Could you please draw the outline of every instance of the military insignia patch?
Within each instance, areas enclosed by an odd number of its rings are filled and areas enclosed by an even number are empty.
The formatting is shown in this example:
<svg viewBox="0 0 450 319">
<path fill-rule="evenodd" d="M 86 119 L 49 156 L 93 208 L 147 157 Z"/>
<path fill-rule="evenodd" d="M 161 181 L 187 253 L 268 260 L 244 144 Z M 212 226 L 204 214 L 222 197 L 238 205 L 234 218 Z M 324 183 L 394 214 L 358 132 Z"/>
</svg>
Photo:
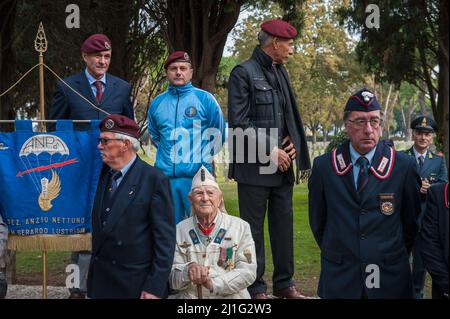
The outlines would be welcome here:
<svg viewBox="0 0 450 319">
<path fill-rule="evenodd" d="M 393 214 L 395 210 L 394 197 L 395 193 L 381 193 L 380 195 L 379 193 L 380 209 L 381 213 L 388 216 Z"/>
<path fill-rule="evenodd" d="M 194 245 L 199 244 L 200 242 L 198 237 L 194 230 L 193 229 L 189 231 L 189 235 Z"/>
<path fill-rule="evenodd" d="M 215 238 L 214 243 L 219 244 L 221 243 L 225 235 L 226 231 L 225 229 L 221 228 L 218 233 L 216 237 Z"/>
<path fill-rule="evenodd" d="M 109 130 L 113 128 L 114 126 L 114 121 L 110 119 L 108 119 L 105 124 L 105 127 Z"/>
<path fill-rule="evenodd" d="M 374 94 L 368 91 L 365 91 L 361 93 L 362 96 L 365 103 L 368 103 L 374 96 Z"/>
<path fill-rule="evenodd" d="M 105 41 L 104 45 L 106 49 L 106 50 L 110 50 L 111 48 L 111 47 L 110 43 L 109 43 Z"/>
<path fill-rule="evenodd" d="M 198 112 L 196 108 L 194 106 L 190 106 L 185 109 L 185 116 L 189 118 L 192 118 L 196 116 Z"/>
<path fill-rule="evenodd" d="M 185 249 L 191 246 L 191 244 L 190 244 L 185 241 L 181 244 L 179 244 L 179 247 L 183 248 L 184 249 Z"/>
<path fill-rule="evenodd" d="M 377 171 L 381 174 L 383 174 L 389 161 L 389 159 L 385 157 L 383 157 L 378 167 L 377 166 Z"/>
</svg>

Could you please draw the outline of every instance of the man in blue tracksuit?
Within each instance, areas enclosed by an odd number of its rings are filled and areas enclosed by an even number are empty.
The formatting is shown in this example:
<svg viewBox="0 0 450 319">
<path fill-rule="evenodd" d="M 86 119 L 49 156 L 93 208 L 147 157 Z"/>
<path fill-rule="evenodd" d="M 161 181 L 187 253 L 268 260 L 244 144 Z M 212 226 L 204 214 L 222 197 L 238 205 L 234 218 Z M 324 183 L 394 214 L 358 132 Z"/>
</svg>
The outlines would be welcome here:
<svg viewBox="0 0 450 319">
<path fill-rule="evenodd" d="M 148 126 L 150 136 L 153 143 L 157 148 L 155 167 L 159 169 L 170 178 L 170 182 L 175 210 L 176 224 L 190 215 L 190 205 L 187 196 L 190 190 L 193 177 L 203 164 L 212 173 L 212 157 L 219 152 L 225 140 L 225 123 L 222 111 L 212 94 L 203 90 L 194 87 L 191 82 L 193 71 L 189 55 L 182 51 L 177 51 L 169 55 L 165 63 L 165 67 L 168 80 L 170 82 L 168 90 L 155 98 L 149 107 Z"/>
</svg>

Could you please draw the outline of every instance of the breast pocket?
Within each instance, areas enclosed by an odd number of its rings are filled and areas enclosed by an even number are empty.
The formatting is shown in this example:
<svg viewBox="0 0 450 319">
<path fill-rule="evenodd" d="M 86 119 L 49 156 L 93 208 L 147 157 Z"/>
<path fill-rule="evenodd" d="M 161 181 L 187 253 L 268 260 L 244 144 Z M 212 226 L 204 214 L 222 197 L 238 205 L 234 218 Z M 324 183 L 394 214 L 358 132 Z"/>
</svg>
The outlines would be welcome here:
<svg viewBox="0 0 450 319">
<path fill-rule="evenodd" d="M 254 83 L 255 105 L 255 111 L 254 116 L 258 119 L 267 119 L 273 117 L 273 111 L 274 95 L 273 88 L 266 83 Z"/>
</svg>

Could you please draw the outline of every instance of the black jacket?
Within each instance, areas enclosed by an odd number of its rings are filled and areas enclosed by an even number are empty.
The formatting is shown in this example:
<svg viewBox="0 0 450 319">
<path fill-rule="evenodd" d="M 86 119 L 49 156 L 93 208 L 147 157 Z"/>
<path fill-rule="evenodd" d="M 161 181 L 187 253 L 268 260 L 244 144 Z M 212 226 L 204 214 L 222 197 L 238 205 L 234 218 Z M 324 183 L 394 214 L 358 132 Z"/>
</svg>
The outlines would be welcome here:
<svg viewBox="0 0 450 319">
<path fill-rule="evenodd" d="M 228 88 L 228 119 L 230 128 L 234 128 L 234 136 L 229 136 L 230 150 L 231 159 L 230 163 L 229 177 L 239 182 L 252 185 L 269 186 L 279 186 L 283 179 L 283 173 L 277 169 L 271 174 L 261 174 L 260 169 L 267 165 L 268 157 L 262 160 L 261 157 L 255 156 L 261 149 L 266 150 L 267 157 L 274 145 L 282 149 L 281 142 L 284 136 L 282 131 L 271 138 L 269 129 L 285 127 L 293 142 L 297 152 L 296 166 L 298 170 L 306 170 L 310 168 L 310 162 L 304 130 L 286 70 L 281 64 L 277 68 L 282 82 L 287 84 L 287 92 L 283 95 L 273 67 L 272 59 L 258 47 L 256 47 L 251 58 L 242 64 L 235 67 L 231 73 Z M 248 148 L 248 143 L 243 147 L 233 138 L 236 134 L 237 129 L 248 130 L 254 133 L 252 140 L 257 145 L 256 149 Z M 292 176 L 292 169 L 287 173 Z M 259 128 L 268 130 L 264 131 L 258 130 Z M 286 101 L 284 108 L 282 101 Z"/>
<path fill-rule="evenodd" d="M 100 178 L 96 193 L 92 216 L 93 229 L 92 238 L 92 255 L 87 282 L 88 296 L 92 298 L 139 298 L 142 291 L 146 291 L 160 297 L 165 297 L 168 279 L 173 261 L 175 242 L 175 228 L 172 198 L 168 179 L 158 170 L 137 158 L 134 164 L 127 173 L 116 191 L 114 201 L 106 224 L 102 227 L 101 218 L 104 196 L 108 181 L 108 169 L 104 168 Z"/>
<path fill-rule="evenodd" d="M 420 249 L 425 267 L 432 277 L 432 295 L 433 299 L 448 298 L 449 288 L 449 220 L 448 197 L 448 183 L 438 183 L 430 187 L 428 191 L 426 210 L 423 220 L 422 229 L 420 233 Z"/>
</svg>

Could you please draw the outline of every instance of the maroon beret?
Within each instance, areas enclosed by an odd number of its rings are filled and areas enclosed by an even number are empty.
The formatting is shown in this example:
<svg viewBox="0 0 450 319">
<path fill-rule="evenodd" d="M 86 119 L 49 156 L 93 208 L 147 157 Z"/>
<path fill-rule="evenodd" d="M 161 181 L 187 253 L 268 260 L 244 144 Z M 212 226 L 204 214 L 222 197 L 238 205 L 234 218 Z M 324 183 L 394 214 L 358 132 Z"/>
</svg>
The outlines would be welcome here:
<svg viewBox="0 0 450 319">
<path fill-rule="evenodd" d="M 84 42 L 81 48 L 81 51 L 85 53 L 96 53 L 98 52 L 111 50 L 111 42 L 110 40 L 106 35 L 102 34 L 94 34 L 87 38 Z"/>
<path fill-rule="evenodd" d="M 122 115 L 116 114 L 112 114 L 104 118 L 100 123 L 100 132 L 110 132 L 124 134 L 133 137 L 137 139 L 139 138 L 139 127 L 134 120 Z"/>
<path fill-rule="evenodd" d="M 264 22 L 261 26 L 261 29 L 267 33 L 273 36 L 282 38 L 291 39 L 295 38 L 297 34 L 297 30 L 292 25 L 285 21 L 278 19 L 274 20 L 272 20 Z"/>
<path fill-rule="evenodd" d="M 167 69 L 170 64 L 176 62 L 186 62 L 191 63 L 191 61 L 188 53 L 183 51 L 176 51 L 172 53 L 171 53 L 167 59 L 164 65 L 165 69 Z"/>
</svg>

